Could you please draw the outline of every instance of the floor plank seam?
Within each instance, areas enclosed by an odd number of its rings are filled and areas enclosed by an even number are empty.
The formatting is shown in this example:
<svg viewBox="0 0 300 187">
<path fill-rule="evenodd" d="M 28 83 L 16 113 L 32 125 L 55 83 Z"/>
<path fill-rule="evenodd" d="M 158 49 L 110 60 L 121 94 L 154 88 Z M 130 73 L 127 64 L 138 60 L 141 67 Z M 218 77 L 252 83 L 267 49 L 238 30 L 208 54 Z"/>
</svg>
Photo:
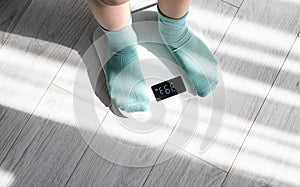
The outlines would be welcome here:
<svg viewBox="0 0 300 187">
<path fill-rule="evenodd" d="M 221 0 L 223 2 L 229 4 L 229 5 L 234 7 L 237 8 L 236 12 L 231 21 L 227 29 L 226 30 L 226 31 L 222 37 L 222 38 L 219 43 L 214 53 L 214 55 L 217 51 L 220 45 L 228 32 L 228 31 L 238 12 L 239 8 L 239 7 L 232 5 L 232 4 L 225 1 Z M 189 154 L 189 155 L 194 157 L 201 161 L 202 161 L 213 167 L 217 169 L 219 169 L 227 174 L 227 171 L 224 170 L 206 161 L 191 154 L 182 149 L 179 150 L 183 151 L 184 151 L 184 152 Z M 144 187 L 155 166 L 157 162 L 157 161 L 162 153 L 165 147 L 164 145 L 164 147 L 157 158 L 154 164 L 150 170 L 149 173 L 146 178 L 143 184 L 142 183 L 142 187 Z M 157 4 L 158 3 L 154 3 L 155 4 L 151 4 L 153 5 L 149 7 L 151 7 Z M 175 126 L 172 131 L 173 132 L 175 128 Z M 172 134 L 171 132 L 170 136 Z M 149 8 L 148 6 L 147 8 Z"/>
<path fill-rule="evenodd" d="M 214 168 L 219 170 L 225 173 L 227 173 L 229 172 L 225 170 L 216 166 L 211 163 L 207 161 L 192 154 L 184 150 L 181 150 L 186 153 L 184 154 L 187 154 L 192 157 L 196 159 L 197 160 L 201 161 L 209 165 Z"/>
<path fill-rule="evenodd" d="M 167 140 L 165 144 L 164 145 L 164 146 L 158 155 L 155 161 L 148 174 L 145 180 L 141 186 L 144 187 L 152 172 L 158 160 L 163 152 L 165 148 L 168 143 L 169 140 L 177 125 L 176 125 L 175 125 L 173 129 L 171 131 L 170 135 Z M 183 112 L 189 103 L 191 101 L 189 100 L 183 110 Z M 180 116 L 178 120 L 179 120 L 183 113 L 181 114 L 180 115 Z M 177 120 L 176 124 L 178 123 L 178 122 Z"/>
<path fill-rule="evenodd" d="M 79 165 L 80 162 L 83 158 L 85 154 L 89 147 L 89 144 L 87 144 L 87 145 L 81 156 L 76 164 L 76 165 L 72 171 L 69 177 L 64 186 L 64 187 L 67 186 Z M 72 49 L 57 73 L 55 76 L 56 77 L 65 63 L 66 63 L 66 61 L 70 55 L 72 51 L 73 49 L 74 51 L 74 46 L 76 45 L 80 38 L 80 37 L 84 32 L 87 28 L 90 22 L 94 20 L 93 19 L 92 16 L 89 21 L 87 23 L 82 32 L 79 36 L 76 42 L 74 43 L 76 43 L 72 48 Z M 56 86 L 56 87 L 65 91 L 68 93 L 72 94 L 74 97 L 73 93 L 72 93 L 65 89 L 59 86 L 54 83 L 53 84 L 54 79 L 51 83 L 51 85 Z M 109 112 L 108 110 L 104 117 L 100 123 L 102 124 L 103 122 L 106 118 Z M 96 131 L 93 136 L 90 142 L 90 144 L 96 135 L 97 131 Z M 80 97 L 76 96 L 74 96 L 84 100 L 86 102 L 87 102 L 86 100 Z M 96 105 L 95 107 L 97 107 Z"/>
<path fill-rule="evenodd" d="M 90 141 L 87 145 L 80 158 L 76 164 L 76 165 L 71 173 L 71 174 L 65 184 L 65 185 L 62 186 L 66 187 L 70 181 L 72 177 L 75 173 L 75 172 L 84 156 L 86 153 L 89 147 L 89 145 L 94 139 L 101 125 L 100 125 L 99 126 L 96 131 L 92 137 Z M 101 124 L 102 124 L 108 115 L 109 114 L 109 110 L 105 115 L 103 119 L 101 120 L 100 124 Z M 95 153 L 97 154 L 96 151 Z M 108 159 L 107 161 L 109 162 Z M 100 156 L 99 154 L 98 156 Z"/>
<path fill-rule="evenodd" d="M 156 159 L 154 165 L 153 163 L 153 167 L 152 165 L 151 168 L 149 172 L 141 186 L 142 187 L 143 187 L 147 184 L 146 183 L 150 176 L 153 170 L 156 165 L 156 164 L 164 149 L 167 143 L 166 143 L 163 148 L 158 155 L 158 157 Z"/>
<path fill-rule="evenodd" d="M 28 118 L 25 122 L 19 133 L 17 135 L 11 146 L 8 150 L 6 154 L 3 159 L 4 160 L 0 163 L 0 167 L 2 165 L 5 159 L 6 159 L 12 148 L 15 144 L 16 142 L 19 138 L 19 137 L 27 125 L 30 120 L 33 116 L 33 115 L 36 111 L 39 105 L 46 94 L 48 90 L 52 84 L 50 83 L 46 90 L 44 92 L 36 105 Z M 54 80 L 53 78 L 51 82 Z"/>
<path fill-rule="evenodd" d="M 75 44 L 71 47 L 69 52 L 65 59 L 63 61 L 61 65 L 58 70 L 54 76 L 54 77 L 50 83 L 49 87 L 47 88 L 47 92 L 49 88 L 53 83 L 57 76 L 61 70 L 63 66 L 66 62 L 67 60 L 70 56 L 73 50 L 77 51 L 74 49 L 80 38 L 84 32 L 88 25 L 92 20 L 92 16 L 87 22 L 82 31 L 75 40 L 74 43 Z"/>
<path fill-rule="evenodd" d="M 54 83 L 54 81 L 61 70 L 63 66 L 66 62 L 67 60 L 70 56 L 72 52 L 72 50 L 76 50 L 74 49 L 80 38 L 84 32 L 88 25 L 92 20 L 92 18 L 90 18 L 87 22 L 85 26 L 84 25 L 85 30 L 84 28 L 83 31 L 79 34 L 78 38 L 76 38 L 74 43 L 75 43 L 70 49 L 69 53 L 63 61 L 63 62 L 54 76 L 54 77 L 50 83 L 49 87 L 47 88 L 47 92 L 48 90 L 52 84 L 53 85 L 55 85 L 57 87 L 66 91 L 68 92 L 70 92 L 66 90 L 62 88 L 55 84 Z"/>
<path fill-rule="evenodd" d="M 55 83 L 52 83 L 51 85 L 59 89 L 63 90 L 63 91 L 68 93 L 72 95 L 74 97 L 78 98 L 87 103 L 91 105 L 92 105 L 98 109 L 101 109 L 99 110 L 104 109 L 99 107 L 100 106 L 95 105 L 92 103 L 91 103 L 84 98 L 81 97 L 77 95 L 75 95 L 71 92 L 68 90 L 67 90 L 64 88 L 60 86 Z M 108 107 L 106 108 L 109 108 L 111 107 L 111 105 Z"/>
<path fill-rule="evenodd" d="M 32 3 L 33 0 L 29 0 L 31 1 L 28 1 L 21 11 L 19 16 L 17 17 L 20 17 L 16 20 L 18 21 L 16 22 L 11 30 L 12 32 L 18 24 L 21 19 L 22 18 L 24 13 L 26 12 L 28 8 Z"/>
<path fill-rule="evenodd" d="M 246 0 L 242 0 L 242 1 L 239 7 L 236 6 L 231 4 L 224 0 L 220 0 L 223 2 L 227 3 L 232 6 L 237 8 L 237 10 L 230 23 L 226 31 L 222 37 L 215 51 L 214 50 L 214 54 L 216 54 L 221 44 L 228 33 L 229 30 L 239 11 L 240 9 L 240 8 L 244 2 Z"/>
<path fill-rule="evenodd" d="M 63 65 L 70 55 L 72 50 L 73 49 L 70 49 L 67 56 L 66 57 L 63 61 L 63 62 L 59 68 L 59 69 L 56 73 L 55 75 L 50 82 L 50 83 L 46 89 L 45 90 L 41 97 L 38 101 L 32 112 L 30 113 L 28 118 L 25 122 L 19 133 L 17 135 L 11 146 L 8 150 L 4 157 L 3 158 L 2 163 L 1 161 L 0 166 L 2 165 L 4 161 L 7 157 L 12 148 L 15 144 L 16 142 L 19 138 L 19 137 L 27 125 L 29 121 L 33 116 L 33 115 L 37 109 L 42 100 L 48 91 L 52 84 L 59 72 Z"/>
<path fill-rule="evenodd" d="M 131 13 L 134 13 L 145 10 L 146 9 L 150 8 L 156 5 L 157 5 L 157 3 L 153 3 L 151 4 L 141 8 L 139 8 L 135 10 L 131 11 Z"/>
<path fill-rule="evenodd" d="M 215 55 L 217 52 L 224 39 L 227 35 L 230 28 L 232 24 L 235 19 L 237 14 L 238 14 L 239 10 L 239 8 L 237 8 L 236 12 L 230 22 L 227 28 L 220 41 L 221 42 L 219 42 L 217 47 L 213 53 Z"/>
<path fill-rule="evenodd" d="M 182 149 L 177 147 L 178 146 L 171 144 L 176 147 L 181 151 L 179 152 L 184 152 L 184 154 L 189 156 L 190 157 L 194 158 L 196 160 L 203 162 L 216 169 L 222 171 L 220 172 L 224 172 L 225 174 L 229 173 L 223 169 L 220 168 L 200 158 L 199 158 L 196 156 Z M 156 165 L 157 162 L 165 147 L 164 145 L 164 147 L 157 158 L 154 164 L 150 170 L 149 173 L 146 178 L 143 184 L 142 183 L 142 187 L 144 187 L 151 174 L 153 170 Z M 171 159 L 176 156 L 176 153 L 174 156 L 169 159 Z M 178 151 L 177 155 L 178 153 L 179 153 Z"/>
<path fill-rule="evenodd" d="M 155 161 L 148 174 L 145 180 L 142 185 L 142 187 L 145 185 L 149 177 L 153 170 L 156 165 L 157 162 L 164 150 L 166 146 L 169 142 L 169 140 L 176 127 L 178 122 L 183 114 L 184 113 L 180 114 L 180 116 L 174 127 L 171 131 L 169 136 L 165 144 L 164 145 L 164 146 L 158 155 L 158 156 Z M 190 101 L 190 99 L 186 104 L 183 110 L 184 111 L 188 105 Z"/>
<path fill-rule="evenodd" d="M 7 42 L 14 30 L 17 25 L 21 19 L 23 15 L 26 11 L 32 2 L 32 0 L 30 0 L 23 8 L 20 13 L 20 15 L 19 15 L 15 24 L 13 24 L 12 28 L 8 31 L 9 33 L 8 35 L 4 40 L 1 46 L 0 47 L 0 51 L 1 49 Z"/>
<path fill-rule="evenodd" d="M 240 7 L 233 4 L 224 0 L 220 0 L 223 2 L 236 8 L 239 9 Z"/>
<path fill-rule="evenodd" d="M 188 154 L 188 155 L 193 157 L 200 161 L 205 163 L 211 166 L 212 167 L 213 167 L 222 171 L 226 173 L 227 173 L 229 172 L 225 170 L 221 168 L 220 168 L 217 166 L 216 166 L 213 164 L 201 158 L 194 155 L 195 154 L 190 153 L 187 151 L 171 143 L 168 144 L 172 144 L 175 148 L 176 147 L 182 152 L 184 152 Z"/>
<path fill-rule="evenodd" d="M 5 155 L 4 155 L 3 159 L 0 163 L 0 167 L 6 159 L 12 149 L 19 138 L 21 134 L 24 130 L 30 120 L 33 116 L 42 100 L 48 91 L 53 82 L 61 69 L 63 65 L 66 61 L 70 55 L 72 51 L 72 49 L 71 48 L 63 61 L 58 70 L 50 82 L 50 83 L 46 89 L 45 90 L 41 97 L 38 101 L 32 112 L 30 113 L 28 118 L 24 123 L 23 127 L 21 127 L 20 131 L 15 138 L 12 144 Z M 9 39 L 11 35 L 11 33 L 13 33 L 17 25 L 20 21 L 24 15 L 24 14 L 28 9 L 32 2 L 32 0 L 28 2 L 28 5 L 24 7 L 24 9 L 20 15 L 20 17 L 19 19 L 12 30 L 6 38 L 2 46 L 1 44 L 0 50 L 6 44 Z M 80 37 L 78 37 L 75 42 L 76 43 L 77 43 Z M 45 19 L 42 23 L 41 26 L 47 20 Z M 37 37 L 38 36 L 42 29 L 37 33 Z M 84 32 L 84 28 L 80 35 Z M 86 26 L 88 25 L 89 21 L 88 22 L 86 25 Z M 74 43 L 74 45 L 72 48 L 76 45 Z"/>
<path fill-rule="evenodd" d="M 298 36 L 296 36 L 287 54 L 284 59 L 282 64 L 279 69 L 274 79 L 274 80 L 271 85 L 270 89 L 269 89 L 267 94 L 262 103 L 250 127 L 236 155 L 222 183 L 221 186 L 224 186 L 224 184 L 228 176 L 232 170 L 234 164 L 239 154 L 244 146 L 244 144 L 252 129 L 252 128 L 256 121 L 258 116 L 259 116 L 260 112 L 262 109 L 272 89 L 278 78 L 280 73 L 292 50 L 297 40 Z"/>
</svg>

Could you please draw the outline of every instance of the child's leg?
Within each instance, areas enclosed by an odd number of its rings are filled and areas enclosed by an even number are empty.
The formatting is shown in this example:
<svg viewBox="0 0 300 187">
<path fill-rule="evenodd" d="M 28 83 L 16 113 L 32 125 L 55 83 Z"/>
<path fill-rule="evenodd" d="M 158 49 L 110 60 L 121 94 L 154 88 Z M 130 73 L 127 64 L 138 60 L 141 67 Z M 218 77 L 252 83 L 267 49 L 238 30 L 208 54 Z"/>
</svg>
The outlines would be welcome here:
<svg viewBox="0 0 300 187">
<path fill-rule="evenodd" d="M 89 4 L 96 19 L 102 27 L 108 39 L 108 44 L 107 48 L 108 52 L 108 57 L 105 68 L 106 72 L 106 79 L 109 93 L 112 99 L 115 101 L 119 108 L 129 112 L 139 112 L 147 110 L 150 102 L 147 93 L 146 83 L 145 82 L 140 67 L 136 49 L 137 41 L 137 37 L 131 26 L 130 10 L 129 1 L 125 0 L 89 0 Z"/>
<path fill-rule="evenodd" d="M 178 19 L 182 17 L 187 13 L 192 1 L 193 0 L 159 0 L 158 3 L 159 8 L 162 13 L 163 11 L 163 14 L 171 18 Z"/>
<path fill-rule="evenodd" d="M 216 61 L 213 55 L 205 44 L 195 35 L 191 31 L 186 24 L 186 18 L 189 7 L 191 3 L 191 0 L 159 0 L 158 4 L 159 10 L 159 28 L 160 34 L 162 38 L 166 44 L 171 53 L 176 60 L 179 65 L 184 71 L 188 77 L 192 84 L 196 92 L 200 96 L 205 96 L 209 94 L 216 86 L 218 82 L 217 71 L 218 66 Z"/>
<path fill-rule="evenodd" d="M 130 18 L 130 5 L 129 0 L 88 0 L 89 5 L 92 12 L 95 18 L 100 25 L 107 30 L 114 31 L 120 30 L 121 29 L 128 25 Z"/>
</svg>

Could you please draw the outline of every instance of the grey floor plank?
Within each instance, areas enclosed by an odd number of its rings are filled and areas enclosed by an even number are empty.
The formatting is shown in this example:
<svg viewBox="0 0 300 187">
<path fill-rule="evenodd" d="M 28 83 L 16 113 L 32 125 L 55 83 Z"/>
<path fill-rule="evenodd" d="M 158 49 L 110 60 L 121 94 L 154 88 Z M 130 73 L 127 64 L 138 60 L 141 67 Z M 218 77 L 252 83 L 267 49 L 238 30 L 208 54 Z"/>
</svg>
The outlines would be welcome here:
<svg viewBox="0 0 300 187">
<path fill-rule="evenodd" d="M 2 114 L 1 123 L 0 158 L 1 163 L 8 151 L 27 121 L 37 105 L 61 66 L 66 59 L 75 43 L 91 17 L 86 1 L 32 1 L 22 16 L 4 45 L 0 51 L 1 65 L 0 63 L 1 79 L 1 84 L 0 89 Z M 15 112 L 16 110 L 21 112 Z"/>
<path fill-rule="evenodd" d="M 227 4 L 220 0 L 213 0 L 209 1 L 205 0 L 193 0 L 187 19 L 188 20 L 188 24 L 193 31 L 195 33 L 200 36 L 203 35 L 203 38 L 208 46 L 212 52 L 215 52 L 227 30 L 237 11 L 237 8 Z"/>
<path fill-rule="evenodd" d="M 183 186 L 181 187 L 188 186 L 206 186 L 219 187 L 224 179 L 226 175 L 226 173 L 196 158 L 185 152 L 181 152 L 177 154 L 177 155 L 166 161 L 154 166 L 154 167 L 146 181 L 145 186 L 150 186 L 148 187 L 155 186 L 163 187 L 172 186 Z"/>
<path fill-rule="evenodd" d="M 93 33 L 99 26 L 95 19 L 91 19 L 82 34 L 66 61 L 58 73 L 53 82 L 56 85 L 79 97 L 84 99 L 88 102 L 99 106 L 103 106 L 103 104 L 96 95 L 96 90 L 104 90 L 105 95 L 107 95 L 106 89 L 106 84 L 97 84 L 98 79 L 103 78 L 102 76 L 98 76 L 100 72 L 101 66 L 98 62 L 98 58 L 94 49 L 92 45 L 93 37 Z M 79 69 L 86 72 L 81 73 L 83 76 L 79 77 L 75 80 Z M 86 54 L 86 50 L 92 51 L 92 53 Z M 88 59 L 84 57 L 88 55 Z M 109 105 L 105 101 L 104 104 Z M 81 63 L 84 66 L 80 66 Z M 73 90 L 76 89 L 76 91 Z"/>
<path fill-rule="evenodd" d="M 78 166 L 74 172 L 67 186 L 127 186 L 141 186 L 145 180 L 151 169 L 151 167 L 128 167 L 115 164 L 103 158 L 97 153 L 93 151 L 93 150 L 89 148 L 83 157 Z"/>
<path fill-rule="evenodd" d="M 266 101 L 241 150 L 225 182 L 225 186 L 299 186 L 300 182 L 299 178 L 300 174 L 300 154 L 299 150 L 300 130 L 299 126 L 300 122 L 300 88 L 299 84 L 300 80 L 300 38 L 298 38 L 274 85 L 271 90 Z M 288 73 L 292 69 L 296 69 L 298 73 L 295 75 Z M 291 104 L 288 106 L 281 101 L 285 100 Z"/>
<path fill-rule="evenodd" d="M 10 173 L 13 177 L 12 186 L 64 186 L 82 155 L 88 145 L 86 141 L 82 136 L 82 131 L 79 130 L 76 123 L 76 117 L 73 110 L 74 102 L 72 94 L 66 92 L 54 86 L 51 86 L 42 100 L 37 109 L 33 114 L 14 145 L 11 149 L 1 166 L 6 171 Z M 81 107 L 85 110 L 97 110 L 99 119 L 103 119 L 107 111 L 98 109 L 91 105 L 79 99 L 75 101 L 81 103 Z M 91 125 L 92 121 L 86 117 L 85 121 L 87 125 Z M 94 133 L 86 129 L 86 133 Z"/>
<path fill-rule="evenodd" d="M 300 20 L 295 18 L 300 17 L 300 6 L 293 3 L 272 0 L 266 1 L 250 0 L 246 0 L 241 7 L 228 32 L 221 44 L 216 54 L 218 60 L 221 66 L 226 90 L 225 107 L 226 105 L 222 126 L 217 137 L 208 137 L 214 140 L 214 144 L 205 152 L 199 152 L 199 146 L 206 138 L 204 137 L 206 129 L 210 125 L 208 120 L 199 124 L 199 131 L 186 148 L 185 150 L 222 169 L 228 171 L 236 156 L 254 120 L 284 61 L 296 37 L 300 27 Z M 218 108 L 207 107 L 209 109 L 218 110 Z M 296 73 L 290 69 L 290 73 Z M 285 104 L 290 105 L 287 101 Z"/>
<path fill-rule="evenodd" d="M 224 1 L 229 3 L 237 7 L 240 7 L 243 1 L 244 0 L 224 0 Z"/>
<path fill-rule="evenodd" d="M 13 1 L 1 1 L 0 4 L 0 47 L 1 47 L 9 35 L 12 31 L 22 15 L 31 2 L 31 0 L 20 1 L 16 0 L 11 0 Z"/>
</svg>

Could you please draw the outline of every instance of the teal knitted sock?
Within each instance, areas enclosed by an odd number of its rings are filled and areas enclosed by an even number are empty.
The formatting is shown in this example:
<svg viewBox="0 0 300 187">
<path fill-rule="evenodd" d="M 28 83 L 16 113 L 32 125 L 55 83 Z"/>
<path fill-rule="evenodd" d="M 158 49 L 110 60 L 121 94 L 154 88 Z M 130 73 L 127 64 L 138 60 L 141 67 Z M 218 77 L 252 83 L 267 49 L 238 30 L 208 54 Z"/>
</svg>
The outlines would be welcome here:
<svg viewBox="0 0 300 187">
<path fill-rule="evenodd" d="M 119 31 L 108 31 L 103 29 L 106 34 L 108 40 L 107 55 L 108 60 L 105 67 L 106 73 L 106 79 L 109 93 L 111 97 L 119 108 L 128 112 L 142 112 L 147 110 L 149 106 L 150 102 L 147 92 L 146 84 L 142 73 L 140 67 L 136 48 L 137 44 L 137 37 L 135 32 L 130 25 L 129 25 Z"/>
<path fill-rule="evenodd" d="M 217 72 L 218 68 L 217 62 L 213 55 L 203 41 L 193 34 L 191 30 L 187 27 L 186 22 L 186 18 L 187 14 L 183 17 L 179 19 L 173 19 L 166 16 L 159 10 L 158 11 L 159 31 L 161 36 L 167 47 L 178 64 L 185 73 L 192 85 L 195 91 L 199 96 L 203 97 L 209 94 L 216 86 L 218 82 Z"/>
</svg>

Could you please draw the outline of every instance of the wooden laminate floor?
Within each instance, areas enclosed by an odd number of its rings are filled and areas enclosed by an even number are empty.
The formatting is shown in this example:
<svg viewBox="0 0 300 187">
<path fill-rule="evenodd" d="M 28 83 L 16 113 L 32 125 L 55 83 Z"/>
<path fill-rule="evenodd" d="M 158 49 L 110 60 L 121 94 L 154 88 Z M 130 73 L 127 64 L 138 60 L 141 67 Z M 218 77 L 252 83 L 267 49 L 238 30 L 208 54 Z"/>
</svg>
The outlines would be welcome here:
<svg viewBox="0 0 300 187">
<path fill-rule="evenodd" d="M 108 107 L 110 103 L 103 77 L 95 76 L 100 64 L 86 64 L 81 70 L 81 79 L 76 79 L 86 51 L 92 44 L 93 33 L 98 26 L 91 14 L 85 0 L 12 0 L 8 1 L 0 0 L 0 186 L 173 186 L 300 186 L 300 18 L 300 0 L 193 0 L 188 19 L 188 23 L 195 33 L 204 35 L 208 46 L 214 53 L 220 64 L 226 93 L 224 100 L 225 107 L 221 125 L 217 135 L 209 148 L 204 151 L 199 150 L 200 143 L 208 140 L 207 131 L 210 127 L 205 116 L 213 110 L 224 110 L 211 106 L 210 97 L 202 100 L 201 123 L 197 124 L 197 131 L 193 132 L 183 126 L 179 128 L 180 136 L 194 135 L 186 146 L 182 147 L 170 139 L 178 125 L 175 119 L 164 122 L 170 127 L 161 135 L 168 140 L 161 148 L 134 153 L 126 149 L 118 149 L 116 145 L 109 142 L 109 137 L 98 129 L 98 125 L 105 126 L 112 135 L 119 135 L 114 125 L 114 114 Z M 143 19 L 155 20 L 157 11 L 153 0 L 132 0 L 133 22 Z M 134 144 L 142 142 L 146 144 L 155 142 L 152 137 L 136 137 L 123 135 L 126 140 Z M 196 103 L 193 99 L 185 104 L 184 115 L 188 115 L 192 120 L 198 117 L 192 110 Z M 115 162 L 129 163 L 150 163 L 142 167 L 133 167 L 120 165 Z M 109 161 L 106 156 L 100 155 L 99 151 L 110 152 L 116 162 Z M 78 104 L 84 113 L 80 119 L 74 108 Z M 88 116 L 92 112 L 96 114 L 100 124 L 95 124 L 93 119 Z M 159 161 L 174 151 L 178 154 L 163 162 Z M 78 128 L 79 120 L 84 121 L 84 128 Z"/>
</svg>

